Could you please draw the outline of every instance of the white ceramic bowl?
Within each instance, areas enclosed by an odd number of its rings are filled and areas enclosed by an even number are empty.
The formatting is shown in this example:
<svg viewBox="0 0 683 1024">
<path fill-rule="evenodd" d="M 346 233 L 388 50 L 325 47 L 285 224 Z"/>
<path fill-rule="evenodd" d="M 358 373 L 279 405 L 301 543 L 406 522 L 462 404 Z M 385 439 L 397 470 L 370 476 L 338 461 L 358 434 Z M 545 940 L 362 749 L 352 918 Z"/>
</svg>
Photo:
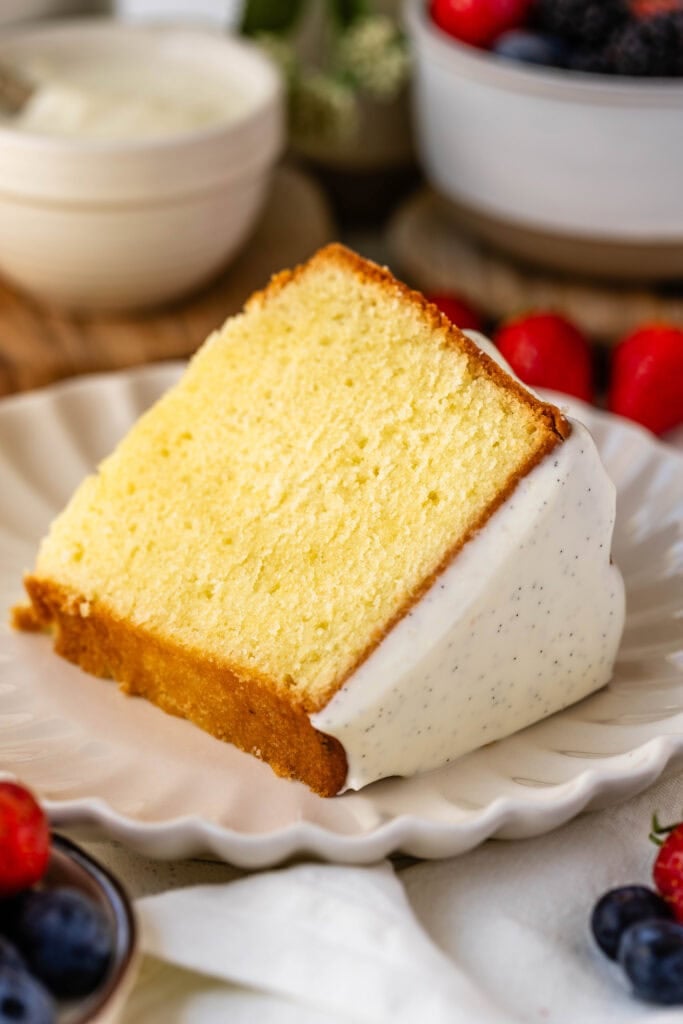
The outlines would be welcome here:
<svg viewBox="0 0 683 1024">
<path fill-rule="evenodd" d="M 119 309 L 150 305 L 178 297 L 211 278 L 229 259 L 248 236 L 265 198 L 272 168 L 284 143 L 283 109 L 280 78 L 270 62 L 251 44 L 227 36 L 186 29 L 130 26 L 94 19 L 9 31 L 0 36 L 0 60 L 75 55 L 85 49 L 92 58 L 109 59 L 119 53 L 123 59 L 145 62 L 167 75 L 179 66 L 212 78 L 246 97 L 245 110 L 237 118 L 194 131 L 154 138 L 121 141 L 75 139 L 0 129 L 0 274 L 39 296 L 69 307 Z"/>
<path fill-rule="evenodd" d="M 669 246 L 683 241 L 683 194 L 680 187 L 683 162 L 683 81 L 647 80 L 594 75 L 521 65 L 457 42 L 431 23 L 425 0 L 405 0 L 405 18 L 415 57 L 414 105 L 418 150 L 430 183 L 449 198 L 479 213 L 531 231 L 639 245 L 660 243 Z"/>
</svg>

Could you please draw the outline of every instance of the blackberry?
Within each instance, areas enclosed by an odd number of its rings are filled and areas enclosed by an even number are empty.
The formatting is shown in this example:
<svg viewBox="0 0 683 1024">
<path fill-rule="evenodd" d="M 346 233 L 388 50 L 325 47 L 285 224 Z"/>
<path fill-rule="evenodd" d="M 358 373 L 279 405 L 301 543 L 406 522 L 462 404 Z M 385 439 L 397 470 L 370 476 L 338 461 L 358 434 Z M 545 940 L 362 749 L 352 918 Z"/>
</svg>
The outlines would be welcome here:
<svg viewBox="0 0 683 1024">
<path fill-rule="evenodd" d="M 617 74 L 635 76 L 673 77 L 683 75 L 683 11 L 676 11 L 633 20 L 617 31 L 606 48 L 605 55 L 611 71 Z"/>
<path fill-rule="evenodd" d="M 567 65 L 571 70 L 594 74 L 608 74 L 612 72 L 612 66 L 605 47 L 598 49 L 578 49 L 571 52 L 568 59 Z"/>
<path fill-rule="evenodd" d="M 615 31 L 628 22 L 630 15 L 629 0 L 536 0 L 534 8 L 535 13 L 534 20 L 541 32 L 560 37 L 569 43 L 588 51 L 593 51 L 602 46 Z"/>
</svg>

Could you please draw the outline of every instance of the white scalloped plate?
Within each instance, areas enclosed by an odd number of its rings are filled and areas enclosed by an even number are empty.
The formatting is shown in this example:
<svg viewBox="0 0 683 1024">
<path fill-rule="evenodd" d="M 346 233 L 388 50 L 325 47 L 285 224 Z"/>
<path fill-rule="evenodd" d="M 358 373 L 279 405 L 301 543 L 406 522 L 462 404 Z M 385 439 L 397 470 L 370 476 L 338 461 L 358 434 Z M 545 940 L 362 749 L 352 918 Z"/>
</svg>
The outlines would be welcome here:
<svg viewBox="0 0 683 1024">
<path fill-rule="evenodd" d="M 122 696 L 114 684 L 95 680 L 53 655 L 48 638 L 13 632 L 6 624 L 6 609 L 21 597 L 20 580 L 51 517 L 63 506 L 78 481 L 113 445 L 139 414 L 179 376 L 178 363 L 126 372 L 84 378 L 0 402 L 0 773 L 19 776 L 42 796 L 56 826 L 92 824 L 147 856 L 168 858 L 208 854 L 247 867 L 268 866 L 303 852 L 346 863 L 367 863 L 396 851 L 432 859 L 460 853 L 493 836 L 511 839 L 539 834 L 562 824 L 581 811 L 627 797 L 648 787 L 683 748 L 683 457 L 632 424 L 554 395 L 591 428 L 619 493 L 615 556 L 626 576 L 629 614 L 613 683 L 598 694 L 540 724 L 465 757 L 445 769 L 415 778 L 387 780 L 329 801 L 313 796 L 304 786 L 276 778 L 267 766 L 144 702 Z"/>
</svg>

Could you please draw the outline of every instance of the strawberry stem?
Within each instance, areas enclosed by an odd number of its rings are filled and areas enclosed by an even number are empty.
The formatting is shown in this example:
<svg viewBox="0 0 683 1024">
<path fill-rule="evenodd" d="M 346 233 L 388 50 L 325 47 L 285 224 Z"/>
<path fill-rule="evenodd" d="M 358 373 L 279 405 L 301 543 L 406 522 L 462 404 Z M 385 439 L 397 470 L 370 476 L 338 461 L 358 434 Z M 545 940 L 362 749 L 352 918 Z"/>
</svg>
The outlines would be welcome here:
<svg viewBox="0 0 683 1024">
<path fill-rule="evenodd" d="M 670 834 L 677 828 L 680 822 L 666 826 L 660 824 L 656 811 L 652 816 L 651 825 L 651 830 L 649 834 L 649 840 L 658 846 L 662 846 L 665 840 L 660 837 Z"/>
</svg>

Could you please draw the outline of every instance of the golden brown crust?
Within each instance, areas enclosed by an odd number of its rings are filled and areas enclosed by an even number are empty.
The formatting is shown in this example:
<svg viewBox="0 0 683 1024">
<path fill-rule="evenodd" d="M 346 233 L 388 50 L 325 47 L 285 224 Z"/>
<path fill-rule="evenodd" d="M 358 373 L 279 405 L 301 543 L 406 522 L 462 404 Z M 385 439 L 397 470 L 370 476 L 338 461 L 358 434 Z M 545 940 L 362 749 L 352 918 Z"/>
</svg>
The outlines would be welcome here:
<svg viewBox="0 0 683 1024">
<path fill-rule="evenodd" d="M 333 796 L 343 788 L 347 773 L 346 755 L 339 741 L 314 729 L 304 709 L 252 677 L 236 673 L 224 665 L 114 617 L 103 606 L 91 602 L 87 616 L 80 614 L 82 598 L 51 582 L 29 575 L 24 581 L 32 604 L 32 620 L 42 628 L 53 626 L 55 651 L 93 675 L 115 679 L 125 693 L 144 696 L 167 712 L 189 719 L 210 733 L 267 762 L 282 777 L 300 780 L 321 796 Z M 26 620 L 23 615 L 14 619 L 20 629 Z"/>
<path fill-rule="evenodd" d="M 23 604 L 12 607 L 10 614 L 10 623 L 14 629 L 26 632 L 41 632 L 44 628 L 32 604 Z"/>
<path fill-rule="evenodd" d="M 351 271 L 361 280 L 377 284 L 398 296 L 418 310 L 429 327 L 442 335 L 444 341 L 468 355 L 473 363 L 483 368 L 485 374 L 531 409 L 557 437 L 558 441 L 566 439 L 571 431 L 570 425 L 558 408 L 537 398 L 502 369 L 496 362 L 483 352 L 468 338 L 432 303 L 421 293 L 410 288 L 395 277 L 388 269 L 360 256 L 340 243 L 332 243 L 317 251 L 310 260 L 290 270 L 284 270 L 274 275 L 267 286 L 250 297 L 245 306 L 246 310 L 262 305 L 289 284 L 301 277 L 308 270 L 325 263 L 335 263 Z"/>
</svg>

